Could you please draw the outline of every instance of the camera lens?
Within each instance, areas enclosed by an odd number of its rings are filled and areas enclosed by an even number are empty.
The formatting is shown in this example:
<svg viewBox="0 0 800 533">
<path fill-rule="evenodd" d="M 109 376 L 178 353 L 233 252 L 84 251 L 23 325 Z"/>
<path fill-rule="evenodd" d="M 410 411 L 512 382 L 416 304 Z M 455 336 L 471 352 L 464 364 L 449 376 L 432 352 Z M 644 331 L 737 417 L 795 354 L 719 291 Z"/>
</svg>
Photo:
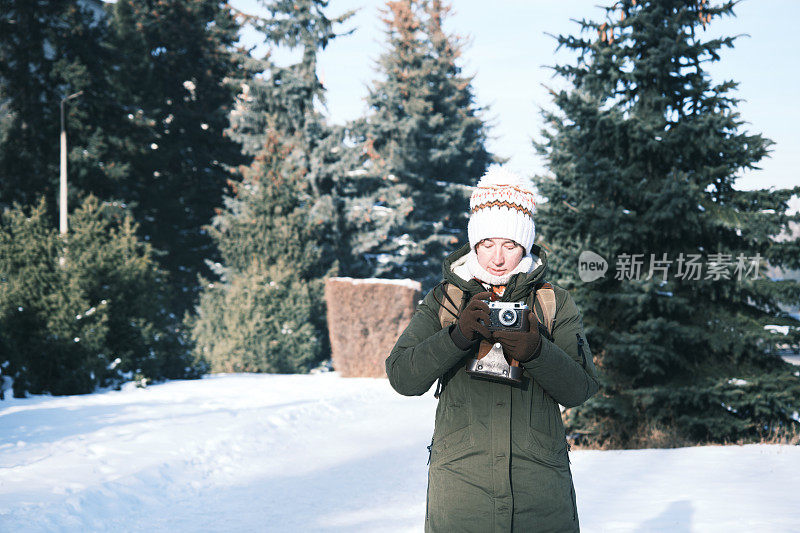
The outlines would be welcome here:
<svg viewBox="0 0 800 533">
<path fill-rule="evenodd" d="M 509 326 L 513 325 L 516 321 L 516 313 L 512 310 L 508 309 L 500 312 L 499 319 L 500 323 L 504 326 Z"/>
</svg>

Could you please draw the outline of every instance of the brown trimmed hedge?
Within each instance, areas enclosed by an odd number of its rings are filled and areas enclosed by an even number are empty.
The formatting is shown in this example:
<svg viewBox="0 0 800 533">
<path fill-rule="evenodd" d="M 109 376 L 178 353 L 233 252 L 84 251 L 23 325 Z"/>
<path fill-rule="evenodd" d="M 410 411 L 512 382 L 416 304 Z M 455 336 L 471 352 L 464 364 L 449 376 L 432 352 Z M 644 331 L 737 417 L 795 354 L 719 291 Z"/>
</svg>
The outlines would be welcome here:
<svg viewBox="0 0 800 533">
<path fill-rule="evenodd" d="M 330 278 L 325 285 L 325 296 L 327 304 L 327 317 L 334 369 L 344 377 L 385 377 L 385 361 L 398 338 L 408 324 L 420 298 L 421 288 L 420 283 L 410 280 L 358 279 L 348 278 Z"/>
</svg>

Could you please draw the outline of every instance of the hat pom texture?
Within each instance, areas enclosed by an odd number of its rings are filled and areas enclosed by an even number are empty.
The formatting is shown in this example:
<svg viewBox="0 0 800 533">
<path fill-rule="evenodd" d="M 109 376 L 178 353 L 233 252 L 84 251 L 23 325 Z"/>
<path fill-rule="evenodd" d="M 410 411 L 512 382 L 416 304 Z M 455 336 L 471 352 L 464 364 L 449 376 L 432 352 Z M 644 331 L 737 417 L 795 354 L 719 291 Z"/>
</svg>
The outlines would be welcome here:
<svg viewBox="0 0 800 533">
<path fill-rule="evenodd" d="M 489 238 L 504 238 L 513 240 L 524 247 L 526 252 L 530 252 L 535 236 L 535 227 L 533 218 L 535 211 L 535 200 L 530 182 L 513 172 L 501 166 L 493 165 L 479 181 L 470 198 L 470 217 L 468 225 L 468 233 L 470 244 L 473 249 L 481 240 Z"/>
</svg>

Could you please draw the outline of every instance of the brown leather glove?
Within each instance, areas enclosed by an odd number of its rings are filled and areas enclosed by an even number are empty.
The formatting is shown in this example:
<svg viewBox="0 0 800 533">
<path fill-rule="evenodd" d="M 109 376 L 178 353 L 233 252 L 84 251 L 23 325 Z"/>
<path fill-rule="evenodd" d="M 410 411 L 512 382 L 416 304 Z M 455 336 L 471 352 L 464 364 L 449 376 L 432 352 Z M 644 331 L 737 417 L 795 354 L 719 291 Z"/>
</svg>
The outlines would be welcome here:
<svg viewBox="0 0 800 533">
<path fill-rule="evenodd" d="M 538 320 L 533 312 L 529 312 L 529 331 L 496 331 L 492 332 L 492 340 L 500 342 L 503 348 L 504 354 L 522 363 L 538 357 L 541 351 L 541 346 L 542 342 L 538 327 Z"/>
<path fill-rule="evenodd" d="M 486 326 L 490 321 L 489 314 L 489 309 L 487 301 L 490 297 L 489 291 L 476 294 L 470 300 L 465 309 L 461 311 L 457 322 L 451 331 L 451 337 L 456 344 L 462 349 L 466 349 L 464 341 L 470 344 L 477 340 L 482 336 L 487 339 L 492 335 Z"/>
</svg>

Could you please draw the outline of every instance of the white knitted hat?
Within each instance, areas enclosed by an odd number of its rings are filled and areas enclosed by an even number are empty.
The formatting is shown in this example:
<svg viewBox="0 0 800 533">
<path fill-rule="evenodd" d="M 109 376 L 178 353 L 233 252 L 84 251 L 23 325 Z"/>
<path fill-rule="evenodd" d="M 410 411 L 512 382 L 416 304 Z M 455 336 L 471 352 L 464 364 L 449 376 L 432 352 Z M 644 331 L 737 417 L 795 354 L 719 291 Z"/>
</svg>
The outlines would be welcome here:
<svg viewBox="0 0 800 533">
<path fill-rule="evenodd" d="M 518 175 L 501 166 L 493 165 L 479 181 L 470 198 L 470 218 L 468 224 L 468 234 L 470 245 L 473 249 L 481 240 L 489 238 L 505 238 L 513 240 L 525 248 L 526 253 L 529 253 L 534 242 L 535 232 L 534 220 L 535 204 L 534 195 L 530 183 Z"/>
</svg>

